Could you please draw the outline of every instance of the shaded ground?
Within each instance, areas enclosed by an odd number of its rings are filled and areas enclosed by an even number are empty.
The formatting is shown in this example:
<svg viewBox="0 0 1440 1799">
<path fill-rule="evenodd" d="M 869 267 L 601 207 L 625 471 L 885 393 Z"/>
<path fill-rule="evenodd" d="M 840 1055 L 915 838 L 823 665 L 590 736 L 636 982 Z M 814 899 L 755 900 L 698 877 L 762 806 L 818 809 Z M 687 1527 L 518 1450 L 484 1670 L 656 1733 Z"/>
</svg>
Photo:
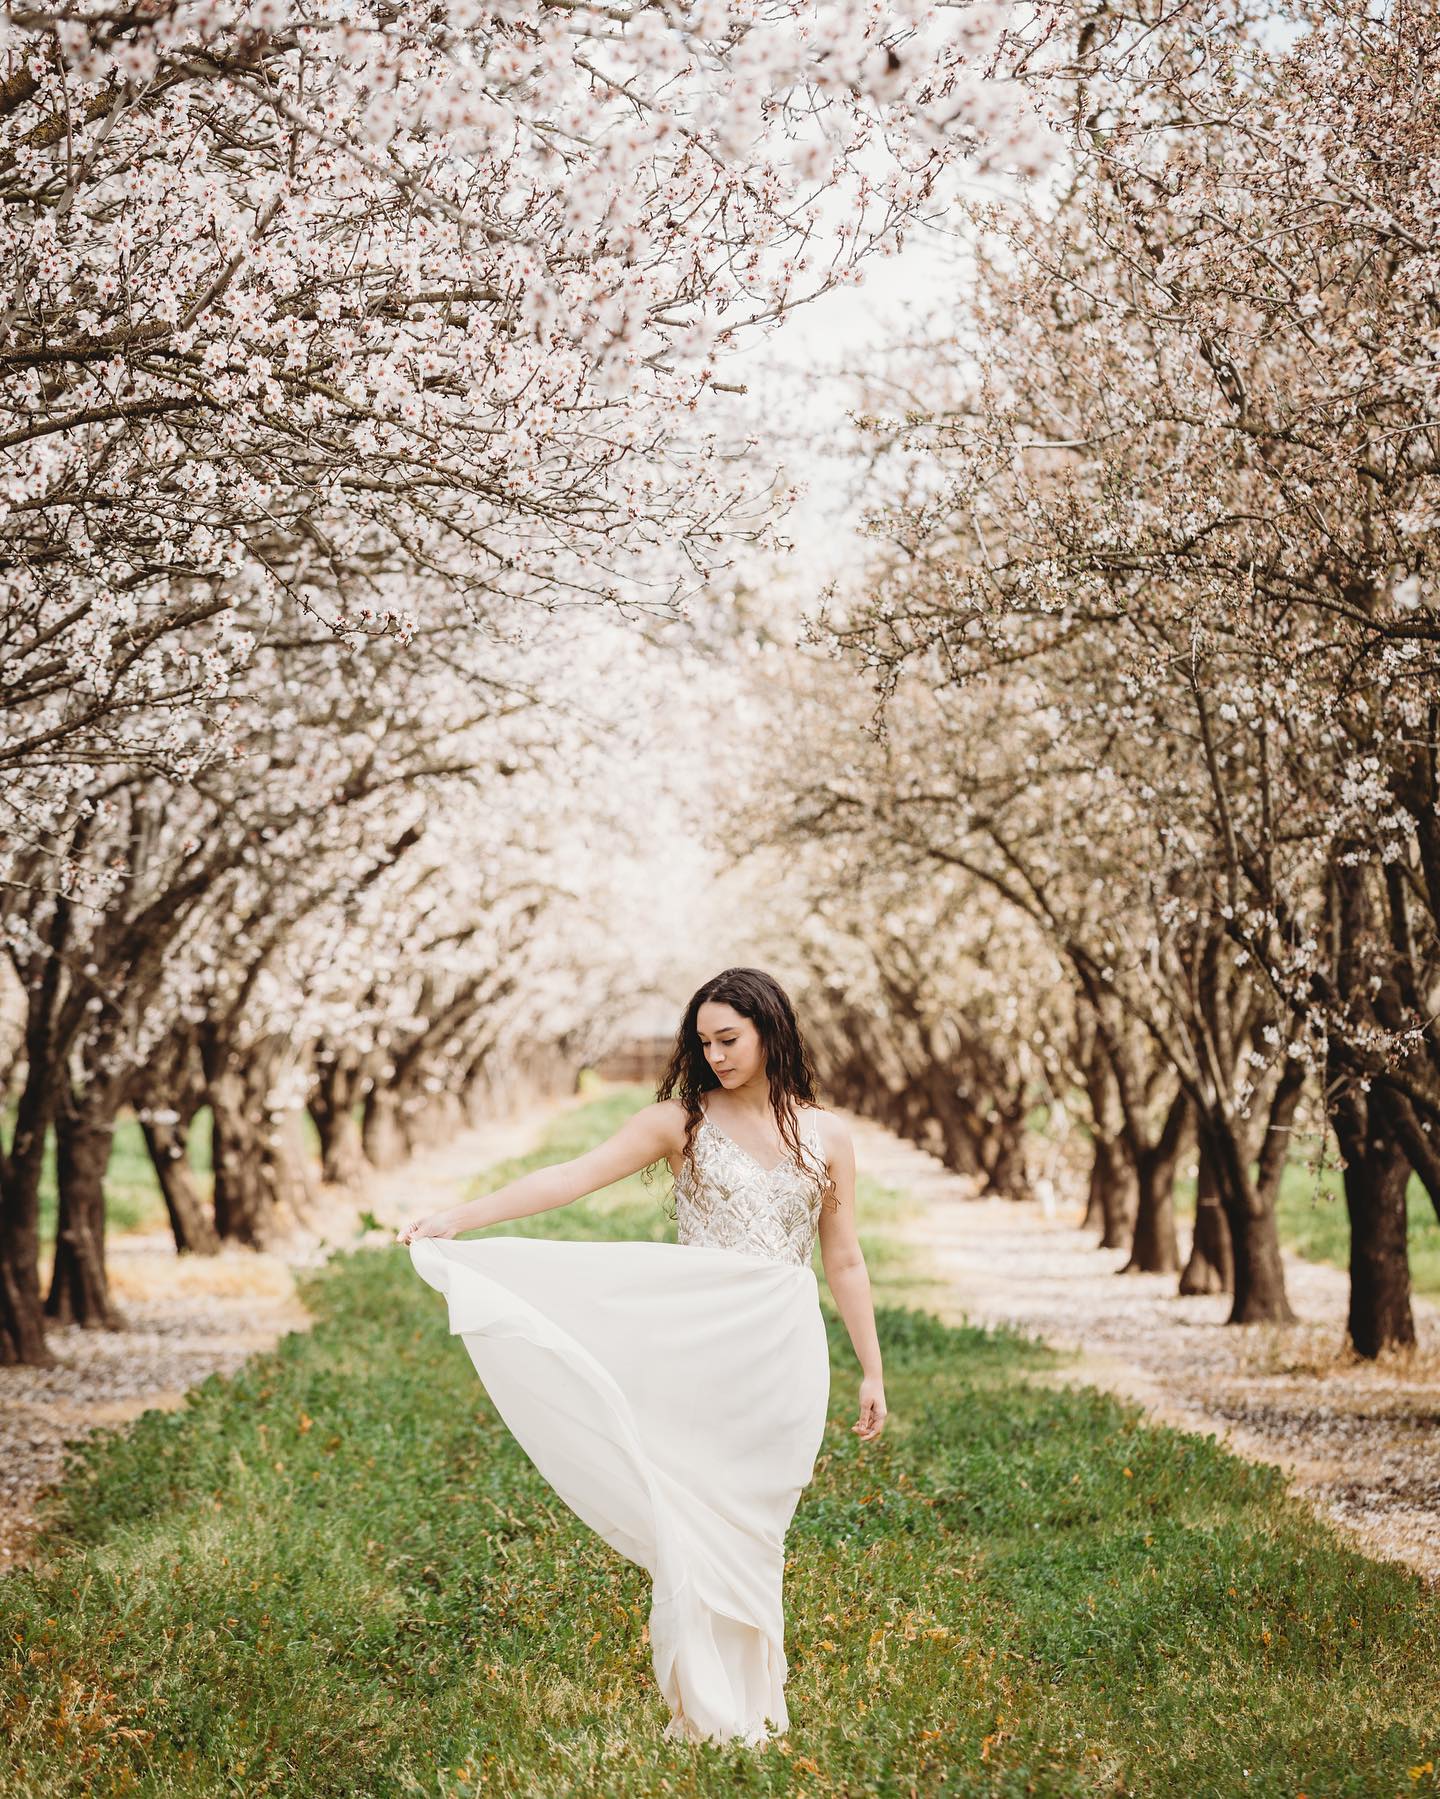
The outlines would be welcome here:
<svg viewBox="0 0 1440 1799">
<path fill-rule="evenodd" d="M 113 1233 L 106 1246 L 112 1294 L 129 1327 L 118 1332 L 53 1326 L 46 1333 L 56 1367 L 0 1369 L 0 1575 L 24 1560 L 35 1530 L 37 1497 L 62 1476 L 66 1442 L 126 1421 L 151 1408 L 174 1410 L 183 1404 L 186 1391 L 212 1374 L 228 1374 L 287 1333 L 310 1329 L 311 1317 L 296 1297 L 294 1271 L 323 1263 L 334 1246 L 353 1247 L 364 1240 L 359 1213 L 367 1208 L 390 1230 L 369 1233 L 378 1242 L 411 1213 L 455 1204 L 466 1177 L 529 1148 L 549 1118 L 584 1097 L 529 1108 L 511 1118 L 470 1131 L 392 1171 L 373 1176 L 365 1198 L 327 1187 L 308 1228 L 269 1252 L 227 1246 L 217 1256 L 178 1256 L 169 1230 Z"/>
<path fill-rule="evenodd" d="M 1072 1366 L 1030 1378 L 1099 1386 L 1140 1403 L 1155 1420 L 1218 1437 L 1239 1455 L 1279 1466 L 1293 1477 L 1293 1490 L 1371 1556 L 1402 1561 L 1440 1588 L 1440 1306 L 1415 1298 L 1416 1352 L 1371 1363 L 1352 1356 L 1344 1346 L 1349 1277 L 1340 1269 L 1285 1254 L 1286 1288 L 1299 1321 L 1292 1325 L 1227 1326 L 1229 1295 L 1179 1297 L 1177 1276 L 1119 1275 L 1125 1251 L 1096 1249 L 1096 1232 L 1079 1228 L 1084 1209 L 1060 1205 L 1050 1217 L 1039 1203 L 970 1198 L 972 1183 L 866 1120 L 849 1116 L 859 1163 L 874 1178 L 910 1191 L 924 1205 L 894 1231 L 931 1257 L 937 1283 L 915 1297 L 950 1321 L 1005 1322 L 1077 1356 Z M 1188 1253 L 1189 1226 L 1181 1225 L 1181 1257 Z"/>
</svg>

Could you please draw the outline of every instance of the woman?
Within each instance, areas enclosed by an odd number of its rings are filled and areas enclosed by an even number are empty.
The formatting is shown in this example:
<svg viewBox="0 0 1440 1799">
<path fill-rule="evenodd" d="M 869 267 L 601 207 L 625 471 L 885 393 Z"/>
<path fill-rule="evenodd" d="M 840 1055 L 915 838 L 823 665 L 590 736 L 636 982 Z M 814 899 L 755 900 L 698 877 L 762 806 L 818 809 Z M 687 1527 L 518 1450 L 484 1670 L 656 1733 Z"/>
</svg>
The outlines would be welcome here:
<svg viewBox="0 0 1440 1799">
<path fill-rule="evenodd" d="M 665 1739 L 760 1744 L 787 1727 L 782 1591 L 785 1533 L 822 1441 L 829 1393 L 829 1352 L 810 1255 L 818 1233 L 824 1273 L 863 1369 L 855 1434 L 871 1442 L 886 1422 L 882 1369 L 867 1271 L 855 1231 L 853 1146 L 842 1122 L 814 1104 L 814 1075 L 787 995 L 762 971 L 737 967 L 712 978 L 690 998 L 657 1099 L 587 1154 L 532 1172 L 480 1199 L 407 1224 L 399 1232 L 420 1275 L 448 1297 L 450 1331 L 461 1335 L 495 1406 L 539 1470 L 578 1516 L 653 1577 L 650 1636 L 656 1680 L 671 1712 Z M 562 1206 L 665 1158 L 675 1179 L 677 1242 L 571 1242 L 513 1237 L 454 1243 L 456 1233 Z"/>
</svg>

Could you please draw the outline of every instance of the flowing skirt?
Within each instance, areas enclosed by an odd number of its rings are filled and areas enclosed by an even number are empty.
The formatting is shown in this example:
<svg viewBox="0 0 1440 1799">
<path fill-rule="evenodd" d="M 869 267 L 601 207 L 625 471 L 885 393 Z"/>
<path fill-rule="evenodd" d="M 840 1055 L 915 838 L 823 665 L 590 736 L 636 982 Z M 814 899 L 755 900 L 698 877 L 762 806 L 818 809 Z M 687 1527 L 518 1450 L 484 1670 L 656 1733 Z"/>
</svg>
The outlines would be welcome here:
<svg viewBox="0 0 1440 1799">
<path fill-rule="evenodd" d="M 603 1243 L 500 1237 L 474 1240 L 419 1238 L 409 1245 L 416 1272 L 447 1297 L 450 1332 L 460 1335 L 494 1405 L 539 1472 L 582 1520 L 653 1577 L 649 1630 L 655 1677 L 671 1712 L 665 1739 L 760 1744 L 770 1739 L 765 1720 L 787 1729 L 782 1591 L 785 1534 L 821 1444 L 830 1394 L 827 1339 L 812 1268 L 722 1248 L 650 1242 Z"/>
</svg>

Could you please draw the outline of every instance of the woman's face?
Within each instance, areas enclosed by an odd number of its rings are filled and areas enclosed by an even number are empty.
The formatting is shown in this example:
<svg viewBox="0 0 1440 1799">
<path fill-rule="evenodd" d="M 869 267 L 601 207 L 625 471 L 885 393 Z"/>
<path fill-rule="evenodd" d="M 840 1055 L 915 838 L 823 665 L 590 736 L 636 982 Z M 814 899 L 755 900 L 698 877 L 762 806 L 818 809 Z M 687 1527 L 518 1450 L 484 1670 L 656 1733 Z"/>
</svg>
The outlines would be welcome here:
<svg viewBox="0 0 1440 1799">
<path fill-rule="evenodd" d="M 702 1049 L 722 1088 L 728 1091 L 765 1081 L 765 1055 L 759 1034 L 754 1022 L 723 1002 L 707 1001 L 697 1010 L 696 1023 Z"/>
</svg>

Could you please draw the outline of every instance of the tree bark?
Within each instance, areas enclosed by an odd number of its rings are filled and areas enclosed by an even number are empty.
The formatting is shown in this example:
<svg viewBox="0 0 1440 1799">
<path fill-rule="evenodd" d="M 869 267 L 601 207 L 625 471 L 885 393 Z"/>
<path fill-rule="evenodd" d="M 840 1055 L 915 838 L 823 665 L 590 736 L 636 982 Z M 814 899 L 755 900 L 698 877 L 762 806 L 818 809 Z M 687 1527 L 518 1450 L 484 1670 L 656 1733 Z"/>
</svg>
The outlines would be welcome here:
<svg viewBox="0 0 1440 1799">
<path fill-rule="evenodd" d="M 1097 1247 L 1113 1249 L 1123 1247 L 1129 1239 L 1135 1223 L 1136 1195 L 1131 1168 L 1118 1139 L 1107 1132 L 1096 1132 L 1094 1136 L 1086 1220 L 1088 1226 L 1098 1221 L 1101 1234 Z"/>
<path fill-rule="evenodd" d="M 56 1251 L 45 1311 L 55 1322 L 97 1329 L 122 1329 L 125 1321 L 111 1301 L 105 1264 L 105 1180 L 114 1134 L 119 1094 L 96 1084 L 79 1092 L 69 1084 L 56 1114 L 58 1208 Z"/>
<path fill-rule="evenodd" d="M 1191 1251 L 1178 1288 L 1183 1296 L 1231 1291 L 1234 1278 L 1234 1259 L 1229 1227 L 1220 1198 L 1219 1185 L 1213 1161 L 1202 1138 L 1198 1151 L 1196 1215 Z"/>
<path fill-rule="evenodd" d="M 49 953 L 38 959 L 38 969 L 26 980 L 25 1077 L 17 1102 L 16 1121 L 10 1144 L 0 1158 L 0 1363 L 52 1367 L 57 1362 L 45 1339 L 45 1311 L 39 1280 L 39 1196 L 48 1137 L 64 1075 L 65 1059 L 82 1015 L 62 1002 L 61 983 L 70 909 L 67 901 L 57 904 Z"/>
<path fill-rule="evenodd" d="M 1130 1239 L 1135 1223 L 1137 1200 L 1131 1163 L 1126 1156 L 1123 1138 L 1124 1118 L 1104 1036 L 1094 1013 L 1084 1013 L 1090 1020 L 1087 1040 L 1080 1059 L 1091 1116 L 1092 1155 L 1085 1227 L 1100 1229 L 1099 1248 L 1122 1248 Z"/>
<path fill-rule="evenodd" d="M 364 1111 L 362 1138 L 365 1155 L 371 1166 L 382 1171 L 397 1167 L 405 1158 L 406 1148 L 399 1117 L 399 1099 L 393 1088 L 376 1085 L 367 1095 Z"/>
<path fill-rule="evenodd" d="M 285 1080 L 289 1046 L 273 1036 L 245 1049 L 231 1044 L 218 1029 L 207 1027 L 201 1032 L 201 1047 L 212 1114 L 216 1228 L 221 1237 L 259 1248 L 269 1247 L 284 1233 L 287 1218 L 302 1224 L 309 1216 L 312 1197 L 308 1159 L 297 1133 L 302 1113 L 298 1105 L 286 1103 L 286 1094 L 296 1091 L 296 1083 Z"/>
<path fill-rule="evenodd" d="M 1234 1253 L 1232 1309 L 1226 1323 L 1295 1322 L 1297 1318 L 1289 1303 L 1285 1284 L 1283 1263 L 1273 1209 L 1266 1208 L 1257 1214 L 1246 1209 L 1237 1220 L 1232 1214 L 1228 1216 Z"/>
<path fill-rule="evenodd" d="M 1179 1270 L 1179 1253 L 1175 1222 L 1173 1194 L 1174 1160 L 1167 1164 L 1157 1159 L 1152 1151 L 1146 1153 L 1137 1172 L 1137 1206 L 1129 1255 L 1119 1273 L 1173 1273 Z"/>
<path fill-rule="evenodd" d="M 988 1191 L 997 1197 L 1017 1201 L 1029 1198 L 1024 1140 L 1025 1132 L 1025 1113 L 1002 1112 L 990 1129 L 988 1175 Z"/>
<path fill-rule="evenodd" d="M 266 1150 L 262 1130 L 247 1113 L 245 1083 L 240 1073 L 226 1068 L 210 1079 L 207 1090 L 212 1113 L 212 1161 L 214 1172 L 214 1211 L 216 1232 L 222 1241 L 235 1241 L 257 1249 L 267 1247 L 277 1234 L 273 1202 L 265 1176 Z"/>
<path fill-rule="evenodd" d="M 1412 1167 L 1430 1198 L 1438 1219 L 1440 1219 L 1440 1150 L 1409 1099 L 1391 1088 L 1388 1097 L 1397 1132 Z"/>
<path fill-rule="evenodd" d="M 1183 1147 L 1190 1115 L 1190 1101 L 1183 1088 L 1175 1094 L 1155 1144 L 1141 1147 L 1132 1155 L 1137 1193 L 1137 1208 L 1129 1258 L 1119 1273 L 1175 1273 L 1180 1269 L 1174 1207 L 1174 1184 L 1177 1166 Z"/>
<path fill-rule="evenodd" d="M 363 1098 L 365 1079 L 361 1067 L 344 1067 L 338 1060 L 318 1069 L 310 1100 L 310 1109 L 321 1144 L 321 1177 L 325 1182 L 361 1191 L 364 1187 L 369 1166 L 365 1156 L 360 1119 L 356 1116 Z"/>
<path fill-rule="evenodd" d="M 303 1226 L 313 1217 L 317 1197 L 303 1130 L 303 1111 L 294 1108 L 266 1117 L 260 1132 L 264 1146 L 264 1169 L 274 1210 L 289 1217 L 294 1223 Z"/>
<path fill-rule="evenodd" d="M 1351 1290 L 1347 1326 L 1356 1353 L 1372 1359 L 1388 1347 L 1407 1347 L 1415 1342 L 1408 1260 L 1407 1188 L 1412 1165 L 1405 1147 L 1410 1115 L 1382 1079 L 1366 1083 L 1353 1057 L 1332 1109 L 1332 1121 L 1345 1163 L 1344 1188 L 1350 1223 Z M 1419 990 L 1406 948 L 1410 936 L 1400 881 L 1387 884 L 1391 957 L 1377 970 L 1374 948 L 1376 909 L 1370 883 L 1374 873 L 1359 858 L 1361 847 L 1346 845 L 1347 854 L 1337 862 L 1331 886 L 1333 914 L 1338 931 L 1337 986 L 1351 1017 L 1395 1030 L 1405 1019 L 1405 1001 L 1396 983 L 1399 975 L 1407 981 L 1417 1011 L 1432 1009 Z M 1429 1158 L 1422 1156 L 1418 1165 L 1428 1168 Z"/>
<path fill-rule="evenodd" d="M 43 1073 L 31 1067 L 20 1095 L 15 1128 L 7 1153 L 0 1160 L 0 1364 L 53 1367 L 57 1363 L 45 1340 L 45 1313 L 40 1289 L 38 1219 L 40 1186 L 52 1102 L 45 1091 Z"/>
<path fill-rule="evenodd" d="M 1288 1059 L 1274 1091 L 1255 1178 L 1250 1177 L 1250 1144 L 1239 1135 L 1231 1118 L 1217 1112 L 1200 1115 L 1200 1135 L 1204 1151 L 1212 1164 L 1229 1231 L 1233 1258 L 1233 1298 L 1227 1323 L 1296 1322 L 1296 1316 L 1289 1303 L 1274 1208 L 1289 1149 L 1290 1129 L 1304 1083 L 1303 1066 Z"/>
<path fill-rule="evenodd" d="M 982 1138 L 974 1114 L 955 1096 L 953 1075 L 937 1070 L 923 1088 L 912 1082 L 907 1088 L 906 1136 L 937 1157 L 943 1165 L 954 1172 L 970 1176 L 983 1183 L 989 1178 Z"/>
<path fill-rule="evenodd" d="M 407 1116 L 405 1136 L 411 1150 L 442 1145 L 455 1136 L 460 1122 L 460 1109 L 457 1100 L 448 1091 L 426 1096 L 422 1102 L 413 1106 Z"/>
<path fill-rule="evenodd" d="M 139 1121 L 167 1210 L 178 1254 L 190 1253 L 212 1255 L 219 1251 L 219 1237 L 207 1212 L 187 1155 L 187 1121 L 146 1111 Z"/>
<path fill-rule="evenodd" d="M 1407 1192 L 1411 1171 L 1389 1096 L 1379 1084 L 1366 1096 L 1355 1093 L 1336 1107 L 1334 1123 L 1345 1163 L 1344 1188 L 1350 1223 L 1350 1295 L 1346 1330 L 1358 1355 L 1373 1359 L 1387 1348 L 1412 1346 L 1416 1340 L 1412 1308 L 1408 1247 Z"/>
<path fill-rule="evenodd" d="M 327 1116 L 323 1123 L 313 1111 L 321 1144 L 323 1181 L 359 1192 L 363 1190 L 370 1167 L 365 1154 L 361 1122 L 353 1110 L 348 1107 Z"/>
</svg>

